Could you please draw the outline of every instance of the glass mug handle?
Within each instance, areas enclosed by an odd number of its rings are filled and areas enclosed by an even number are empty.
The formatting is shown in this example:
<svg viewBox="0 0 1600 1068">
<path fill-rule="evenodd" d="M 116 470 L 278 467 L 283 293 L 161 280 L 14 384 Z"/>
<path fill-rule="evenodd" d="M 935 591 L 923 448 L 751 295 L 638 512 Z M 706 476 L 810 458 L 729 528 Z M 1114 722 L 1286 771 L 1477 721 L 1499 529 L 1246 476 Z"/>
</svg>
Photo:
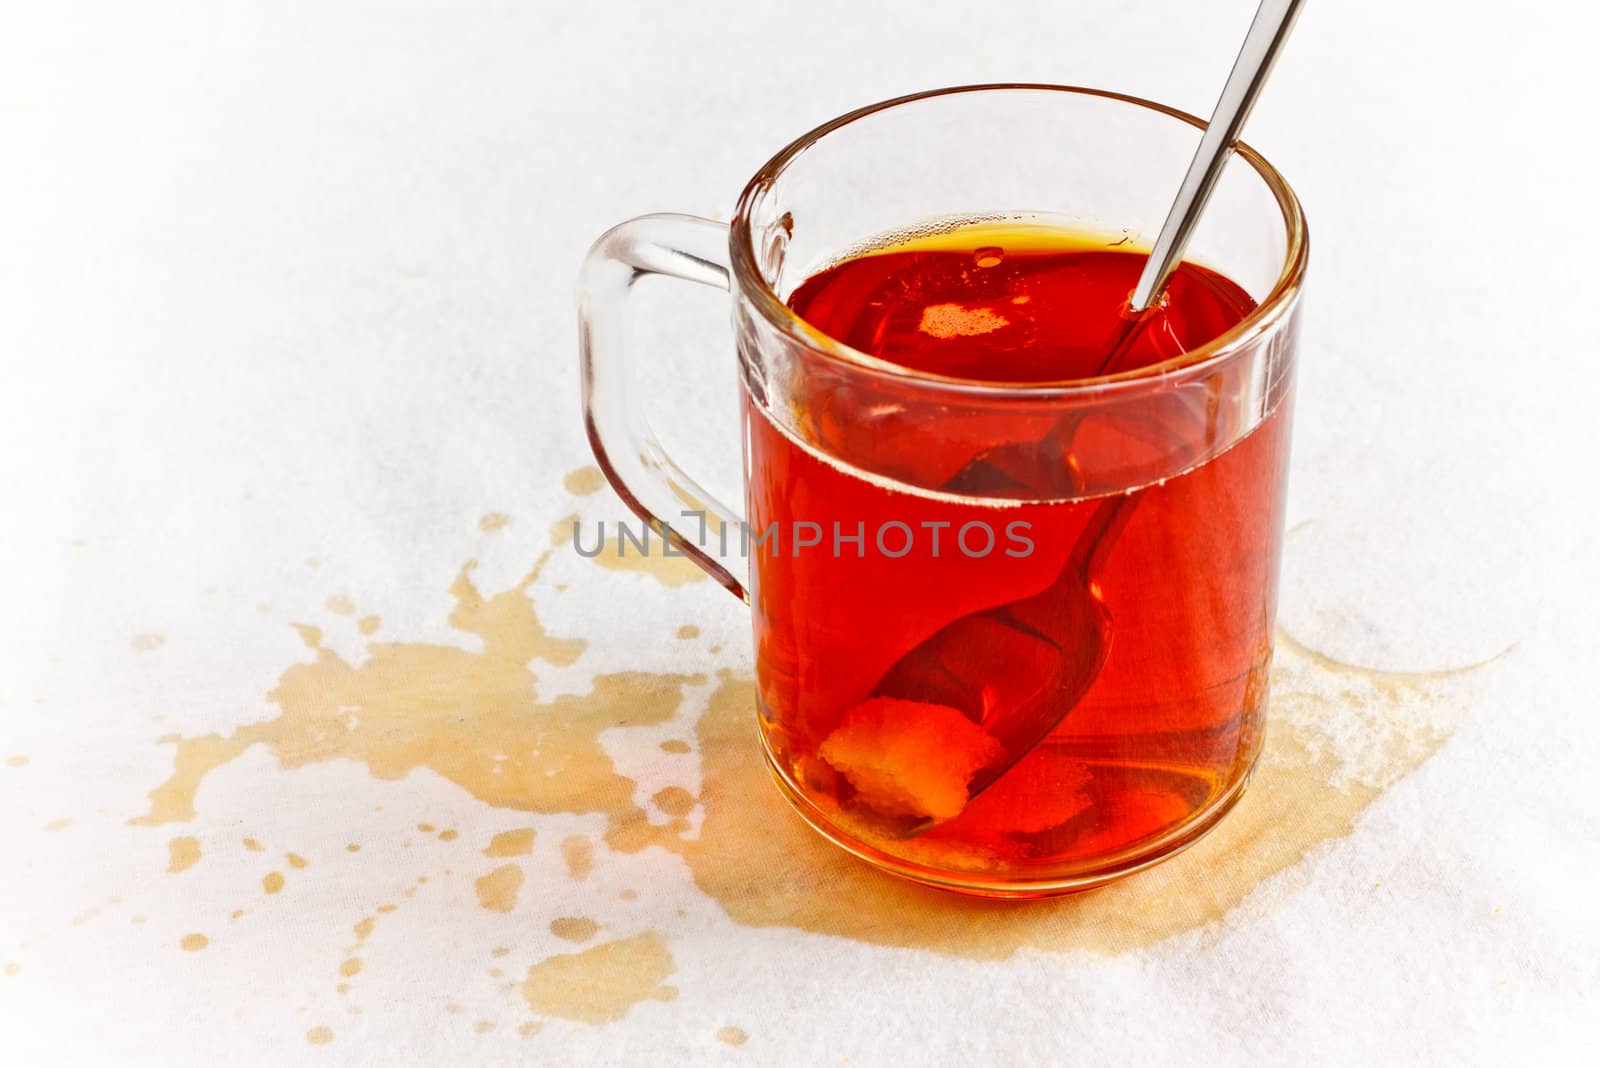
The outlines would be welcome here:
<svg viewBox="0 0 1600 1068">
<path fill-rule="evenodd" d="M 652 430 L 636 391 L 625 335 L 626 302 L 636 280 L 649 275 L 662 275 L 729 290 L 731 275 L 728 257 L 729 230 L 723 223 L 683 214 L 651 214 L 628 220 L 607 231 L 592 246 L 581 270 L 579 286 L 579 341 L 585 425 L 590 446 L 603 473 L 623 501 L 663 539 L 665 552 L 689 557 L 722 586 L 748 603 L 741 546 L 744 528 L 743 517 L 714 498 L 668 456 Z M 685 537 L 668 517 L 677 516 L 699 536 Z"/>
</svg>

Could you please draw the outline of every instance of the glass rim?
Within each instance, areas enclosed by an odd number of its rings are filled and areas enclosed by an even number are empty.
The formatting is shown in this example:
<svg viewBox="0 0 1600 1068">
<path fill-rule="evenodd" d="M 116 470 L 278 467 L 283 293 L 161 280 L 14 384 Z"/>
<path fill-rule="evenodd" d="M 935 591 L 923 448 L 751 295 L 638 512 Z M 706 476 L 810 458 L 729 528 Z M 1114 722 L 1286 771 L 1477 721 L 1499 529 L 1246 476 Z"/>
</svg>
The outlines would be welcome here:
<svg viewBox="0 0 1600 1068">
<path fill-rule="evenodd" d="M 835 339 L 805 321 L 783 301 L 758 269 L 751 229 L 751 213 L 762 194 L 771 189 L 794 159 L 835 131 L 864 118 L 900 106 L 951 95 L 996 92 L 1054 92 L 1112 100 L 1153 111 L 1204 130 L 1207 122 L 1187 112 L 1131 95 L 1087 87 L 1040 83 L 986 83 L 934 89 L 896 97 L 858 108 L 814 128 L 779 151 L 748 181 L 738 200 L 730 227 L 730 257 L 738 290 L 774 328 L 808 348 L 852 368 L 961 392 L 1032 399 L 1095 395 L 1170 383 L 1175 374 L 1200 373 L 1238 353 L 1279 326 L 1289 313 L 1301 288 L 1308 258 L 1308 232 L 1299 200 L 1281 173 L 1245 142 L 1237 142 L 1235 150 L 1260 176 L 1280 208 L 1286 233 L 1284 264 L 1271 290 L 1248 315 L 1226 332 L 1169 360 L 1109 375 L 1032 383 L 1007 382 L 945 375 L 911 369 L 871 355 Z"/>
</svg>

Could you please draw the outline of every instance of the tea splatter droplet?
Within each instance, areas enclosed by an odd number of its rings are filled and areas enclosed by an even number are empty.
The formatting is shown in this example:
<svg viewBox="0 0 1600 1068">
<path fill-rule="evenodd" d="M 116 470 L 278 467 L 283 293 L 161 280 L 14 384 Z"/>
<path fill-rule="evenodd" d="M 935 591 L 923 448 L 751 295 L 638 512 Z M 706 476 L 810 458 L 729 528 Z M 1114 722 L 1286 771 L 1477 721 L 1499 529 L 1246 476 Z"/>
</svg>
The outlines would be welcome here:
<svg viewBox="0 0 1600 1068">
<path fill-rule="evenodd" d="M 363 963 L 361 959 L 353 957 L 343 961 L 339 967 L 339 974 L 348 978 L 357 975 L 362 969 Z"/>
<path fill-rule="evenodd" d="M 357 853 L 361 851 L 361 845 L 356 843 L 350 843 L 345 847 L 347 852 L 352 853 Z"/>
<path fill-rule="evenodd" d="M 556 937 L 572 942 L 586 942 L 599 931 L 599 924 L 591 918 L 583 917 L 560 917 L 551 921 L 548 928 Z"/>
<path fill-rule="evenodd" d="M 580 496 L 592 494 L 599 491 L 605 484 L 605 477 L 598 467 L 590 465 L 578 468 L 567 473 L 563 480 L 563 485 L 569 493 Z"/>
<path fill-rule="evenodd" d="M 59 831 L 71 826 L 72 820 L 68 818 L 59 818 L 48 823 L 42 828 L 47 832 L 54 832 Z"/>
<path fill-rule="evenodd" d="M 479 1019 L 474 1022 L 473 1027 L 474 1032 L 480 1034 L 485 1034 L 494 1030 L 495 1026 L 494 1022 L 486 1019 Z"/>
<path fill-rule="evenodd" d="M 663 983 L 675 972 L 675 964 L 661 935 L 651 932 L 628 939 L 602 944 L 578 953 L 553 956 L 530 967 L 521 991 L 533 1012 L 595 1024 L 603 1024 L 622 1019 L 634 1005 L 649 999 L 672 1000 L 677 990 Z"/>
<path fill-rule="evenodd" d="M 660 743 L 660 749 L 668 753 L 679 754 L 685 754 L 691 752 L 691 746 L 685 741 L 677 739 L 670 739 Z"/>
<path fill-rule="evenodd" d="M 688 790 L 677 786 L 669 786 L 658 791 L 653 795 L 652 799 L 660 810 L 668 815 L 678 817 L 686 816 L 695 807 L 696 799 Z"/>
<path fill-rule="evenodd" d="M 140 652 L 147 652 L 156 650 L 165 644 L 165 639 L 162 635 L 154 633 L 142 633 L 133 637 L 130 644 L 134 650 Z"/>
<path fill-rule="evenodd" d="M 325 605 L 328 611 L 340 615 L 353 615 L 356 610 L 353 600 L 346 595 L 338 594 L 326 598 Z"/>
<path fill-rule="evenodd" d="M 562 841 L 561 850 L 570 876 L 575 880 L 583 881 L 592 870 L 594 851 L 592 842 L 585 836 L 570 836 Z"/>
<path fill-rule="evenodd" d="M 307 1031 L 305 1037 L 307 1043 L 314 1045 L 325 1045 L 331 1043 L 334 1038 L 334 1032 L 328 1026 L 316 1026 Z"/>
<path fill-rule="evenodd" d="M 743 1029 L 730 1026 L 721 1028 L 716 1033 L 716 1039 L 730 1046 L 739 1046 L 746 1043 L 749 1036 Z"/>
<path fill-rule="evenodd" d="M 438 836 L 439 840 L 445 842 L 451 842 L 457 840 L 459 834 L 457 830 L 453 829 L 447 829 L 440 832 Z"/>
<path fill-rule="evenodd" d="M 264 851 L 263 845 L 256 839 L 247 837 L 241 841 L 245 849 L 251 852 L 260 852 Z"/>
<path fill-rule="evenodd" d="M 687 624 L 679 627 L 676 633 L 677 638 L 681 640 L 690 640 L 699 636 L 700 631 L 698 627 L 692 624 Z"/>
<path fill-rule="evenodd" d="M 303 869 L 309 866 L 309 862 L 303 857 L 293 852 L 286 853 L 287 862 L 295 869 Z"/>
<path fill-rule="evenodd" d="M 357 624 L 358 629 L 361 634 L 365 636 L 369 636 L 375 633 L 379 628 L 381 624 L 381 620 L 379 616 L 375 615 L 368 615 L 360 619 Z"/>
<path fill-rule="evenodd" d="M 530 827 L 505 831 L 494 835 L 489 844 L 483 851 L 483 855 L 493 858 L 504 858 L 530 855 L 535 837 L 535 829 Z"/>
<path fill-rule="evenodd" d="M 282 873 L 275 871 L 267 874 L 262 881 L 262 886 L 265 893 L 270 895 L 279 893 L 285 885 L 285 878 Z"/>
<path fill-rule="evenodd" d="M 358 941 L 363 942 L 369 938 L 375 927 L 376 917 L 366 917 L 356 923 L 352 929 Z"/>
<path fill-rule="evenodd" d="M 491 512 L 482 516 L 479 521 L 479 530 L 486 533 L 500 530 L 506 527 L 511 521 L 510 517 L 503 513 Z"/>
<path fill-rule="evenodd" d="M 30 762 L 30 758 L 26 755 L 19 754 L 8 757 L 6 762 L 9 767 L 19 768 L 25 766 Z"/>
<path fill-rule="evenodd" d="M 528 1038 L 538 1034 L 542 1027 L 540 1023 L 536 1021 L 526 1021 L 518 1026 L 518 1034 L 524 1038 Z"/>
<path fill-rule="evenodd" d="M 189 836 L 173 838 L 168 844 L 169 850 L 169 864 L 166 870 L 170 873 L 178 873 L 187 870 L 201 859 L 201 847 L 197 838 Z"/>
<path fill-rule="evenodd" d="M 204 934 L 196 933 L 190 933 L 182 937 L 179 944 L 184 951 L 194 952 L 202 950 L 208 946 L 209 940 Z"/>
<path fill-rule="evenodd" d="M 520 889 L 524 880 L 524 875 L 520 867 L 514 864 L 506 864 L 475 880 L 474 885 L 479 902 L 484 909 L 508 913 L 515 907 Z"/>
<path fill-rule="evenodd" d="M 18 974 L 21 969 L 21 965 L 17 962 L 13 961 L 5 963 L 4 970 L 4 974 L 8 976 L 13 976 Z"/>
</svg>

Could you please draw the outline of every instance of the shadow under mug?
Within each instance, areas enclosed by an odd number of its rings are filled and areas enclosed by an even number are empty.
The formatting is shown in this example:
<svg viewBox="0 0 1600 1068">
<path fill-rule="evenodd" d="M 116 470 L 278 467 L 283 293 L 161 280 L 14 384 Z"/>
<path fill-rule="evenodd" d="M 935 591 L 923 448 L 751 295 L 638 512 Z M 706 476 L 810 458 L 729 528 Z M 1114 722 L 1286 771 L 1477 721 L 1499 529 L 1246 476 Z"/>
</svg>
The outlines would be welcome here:
<svg viewBox="0 0 1600 1068">
<path fill-rule="evenodd" d="M 1018 385 L 917 373 L 840 344 L 796 316 L 784 301 L 811 274 L 882 244 L 885 233 L 919 234 L 973 220 L 1059 219 L 1130 249 L 1148 249 L 1204 126 L 1196 117 L 1129 96 L 1059 85 L 985 85 L 933 91 L 869 106 L 827 123 L 784 148 L 746 186 L 730 226 L 680 214 L 642 216 L 607 231 L 589 253 L 580 282 L 580 342 L 586 431 L 602 471 L 630 508 L 753 610 L 761 741 L 780 791 L 826 838 L 887 871 L 931 885 L 987 896 L 1038 896 L 1080 889 L 1147 867 L 1195 841 L 1239 799 L 1260 752 L 1271 653 L 1291 409 L 1295 312 L 1308 254 L 1305 224 L 1295 195 L 1268 162 L 1242 144 L 1227 164 L 1187 254 L 1249 292 L 1257 307 L 1225 334 L 1163 363 L 1096 379 Z M 717 501 L 660 448 L 632 386 L 622 320 L 633 282 L 654 273 L 732 290 L 744 419 L 746 514 Z M 1008 449 L 1008 478 L 951 493 L 951 458 L 991 456 Z M 942 676 L 946 698 L 887 685 L 919 642 L 920 681 Z M 998 759 L 1016 728 L 1022 704 L 1044 726 Z M 1070 425 L 1068 454 L 1033 447 Z"/>
</svg>

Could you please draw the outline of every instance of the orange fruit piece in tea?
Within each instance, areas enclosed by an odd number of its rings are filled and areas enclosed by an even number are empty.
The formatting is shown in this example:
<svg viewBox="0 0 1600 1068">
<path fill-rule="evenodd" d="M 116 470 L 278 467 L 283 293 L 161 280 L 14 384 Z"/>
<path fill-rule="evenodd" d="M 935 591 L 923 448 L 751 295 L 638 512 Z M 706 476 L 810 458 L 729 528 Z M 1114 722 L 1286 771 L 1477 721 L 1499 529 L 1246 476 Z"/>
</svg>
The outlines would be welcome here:
<svg viewBox="0 0 1600 1068">
<path fill-rule="evenodd" d="M 949 819 L 959 814 L 969 800 L 968 783 L 974 772 L 1003 755 L 1000 744 L 958 709 L 942 705 L 889 698 L 874 698 L 854 706 L 822 744 L 818 753 L 852 785 L 862 803 L 885 815 Z"/>
</svg>

